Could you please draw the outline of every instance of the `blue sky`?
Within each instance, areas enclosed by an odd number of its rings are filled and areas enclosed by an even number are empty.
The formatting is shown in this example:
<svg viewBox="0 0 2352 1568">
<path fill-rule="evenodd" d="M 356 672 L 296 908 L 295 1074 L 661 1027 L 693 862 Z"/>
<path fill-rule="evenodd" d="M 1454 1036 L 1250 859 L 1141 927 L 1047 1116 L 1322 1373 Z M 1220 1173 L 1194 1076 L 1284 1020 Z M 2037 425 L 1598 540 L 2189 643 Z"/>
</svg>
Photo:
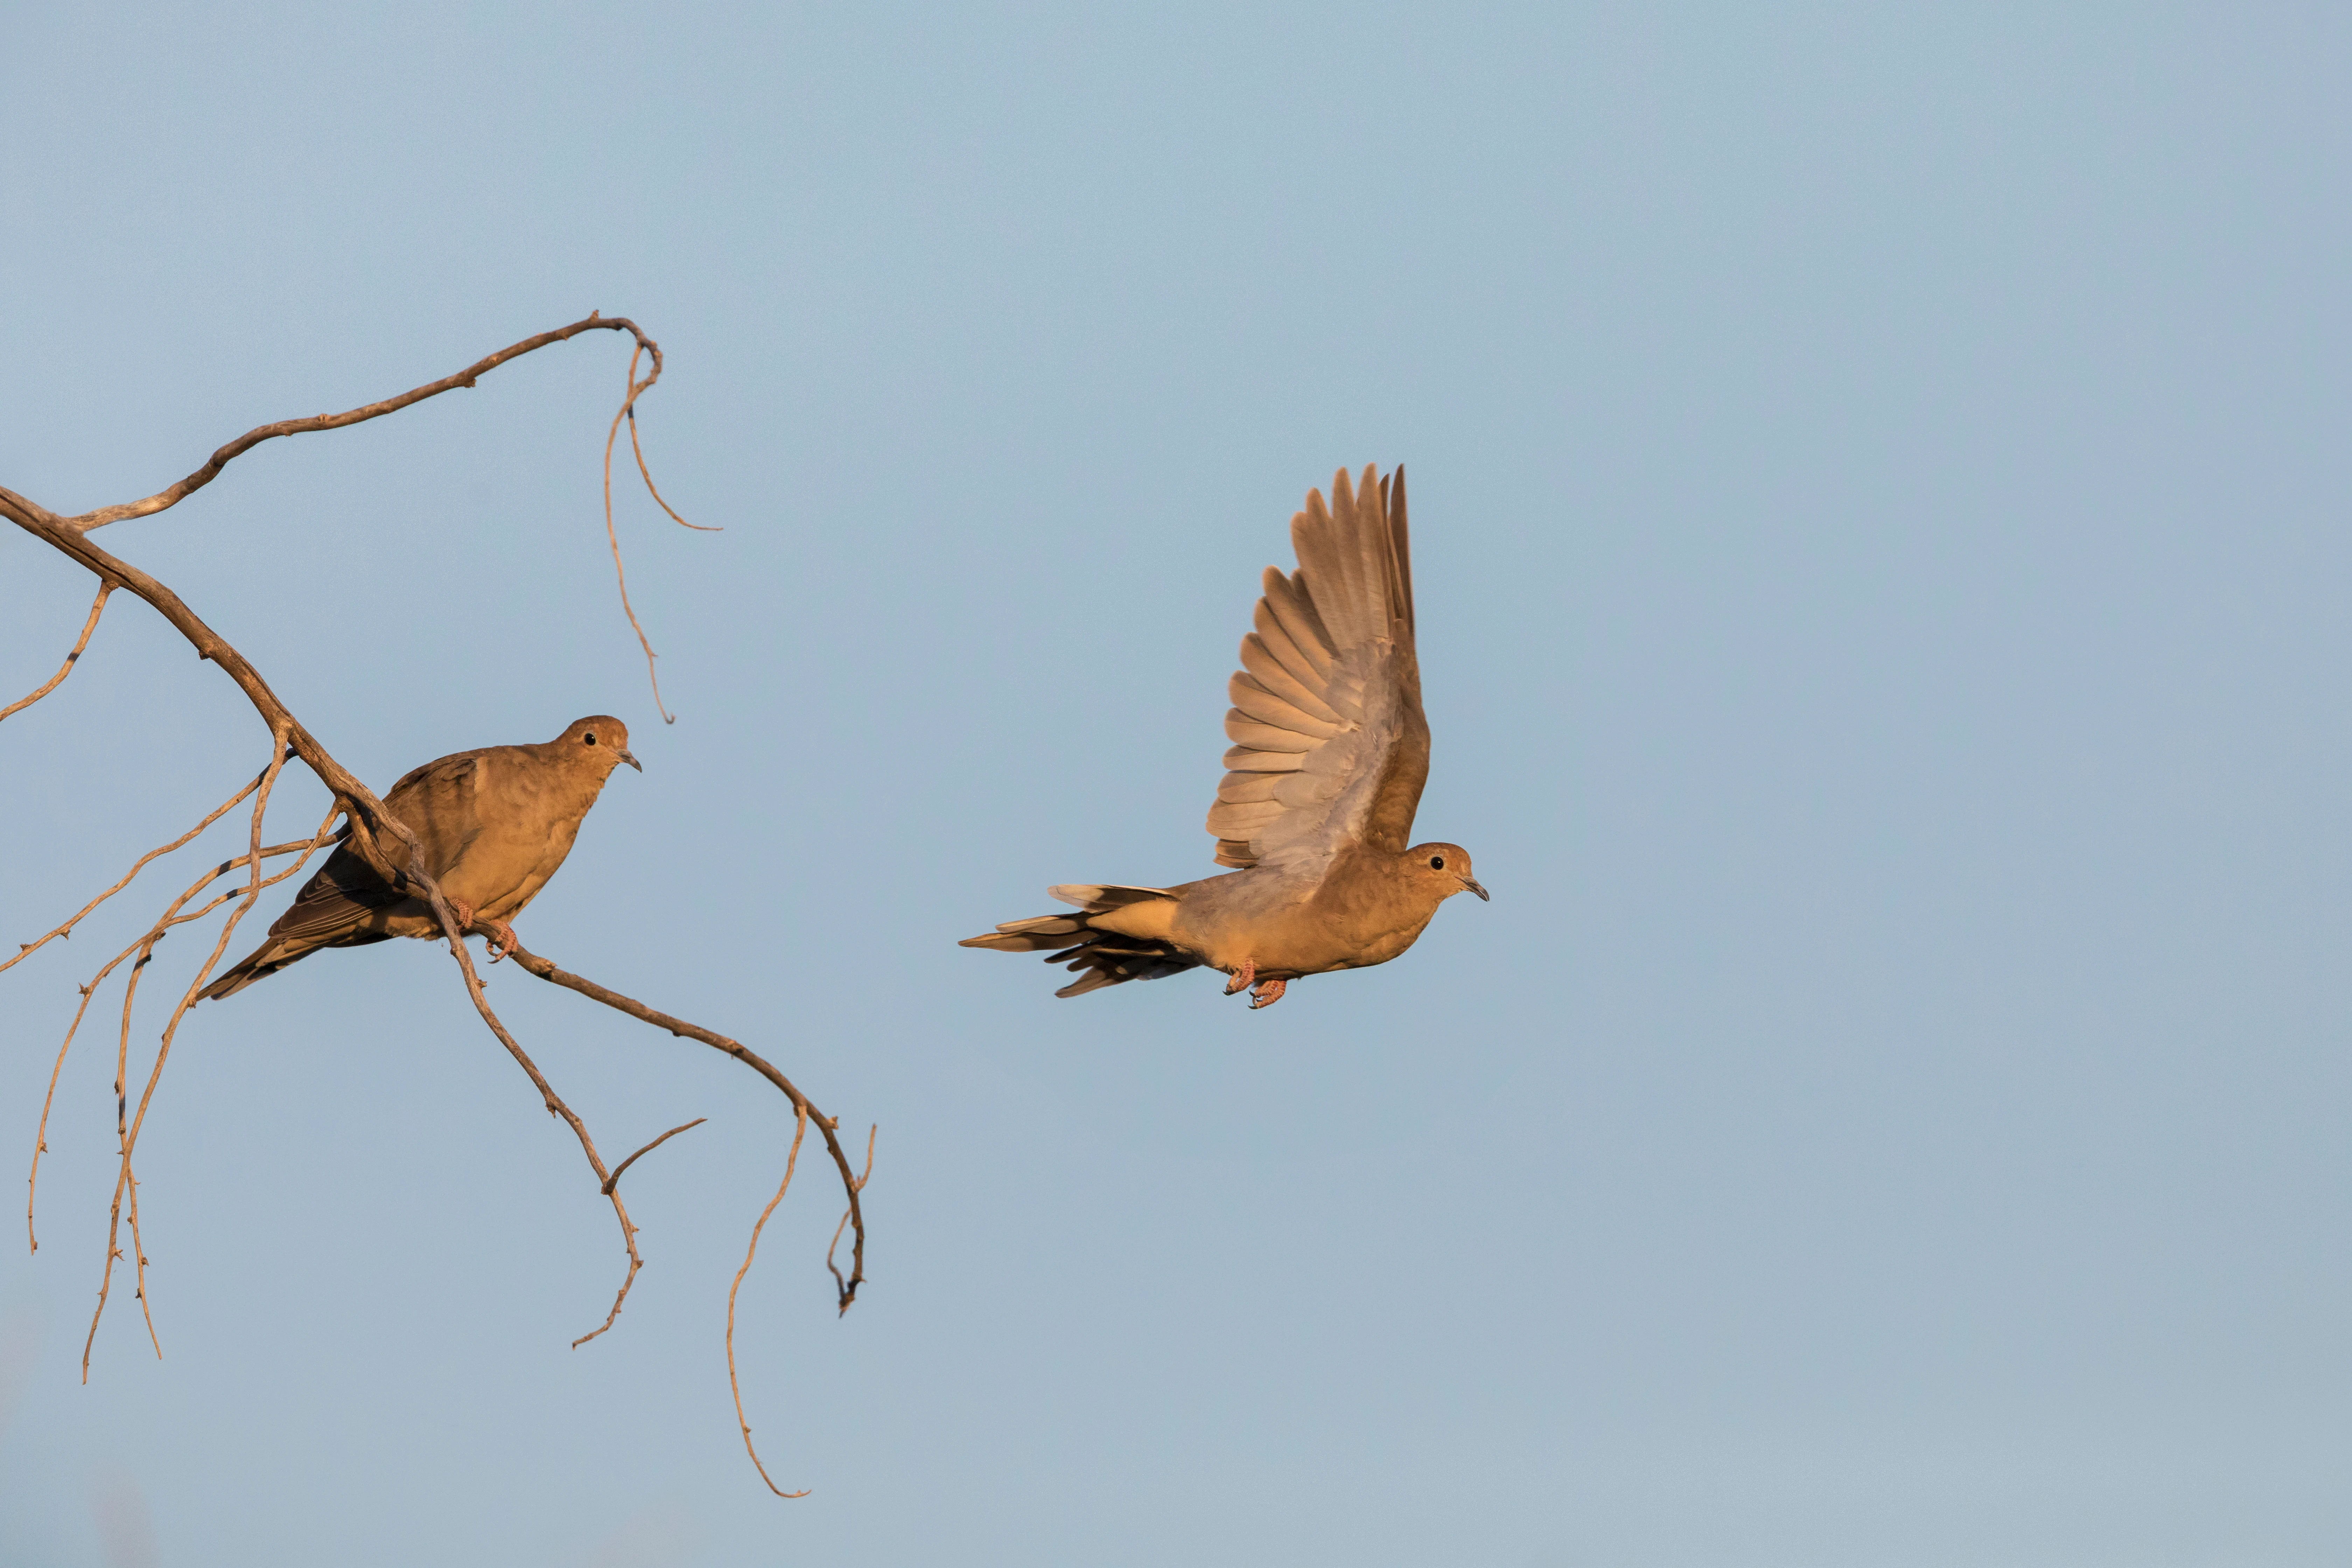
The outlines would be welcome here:
<svg viewBox="0 0 2352 1568">
<path fill-rule="evenodd" d="M 119 1296 L 78 1384 L 111 1172 L 110 1034 L 85 1034 L 58 1089 L 36 1258 L 0 1251 L 0 1557 L 48 1563 L 546 1563 L 1846 1564 L 2328 1563 L 2348 1549 L 2352 1191 L 2352 726 L 2347 726 L 2347 24 L 2325 7 L 466 7 L 398 6 L 35 9 L 12 16 L 0 291 L 15 302 L 0 482 L 64 511 L 144 495 L 249 425 L 383 397 L 594 308 L 638 319 L 670 355 L 643 434 L 687 534 L 629 492 L 619 521 L 677 725 L 656 720 L 604 555 L 596 459 L 627 355 L 587 337 L 391 420 L 259 449 L 178 510 L 101 533 L 232 637 L 341 759 L 381 788 L 425 758 L 620 714 L 638 752 L 520 930 L 536 952 L 752 1044 L 851 1127 L 880 1122 L 867 1294 L 837 1322 L 821 1256 L 838 1208 L 807 1165 L 744 1286 L 738 1338 L 749 1416 L 793 1504 L 768 1496 L 740 1450 L 720 1347 L 727 1288 L 790 1136 L 775 1095 L 721 1058 L 501 969 L 490 995 L 610 1152 L 707 1114 L 627 1178 L 648 1264 L 615 1332 L 573 1352 L 619 1278 L 611 1223 L 577 1154 L 422 942 L 324 954 L 189 1020 L 142 1145 L 160 1363 Z M 1197 974 L 1061 1003 L 1042 966 L 952 946 L 1069 879 L 1163 883 L 1207 874 L 1224 675 L 1304 490 L 1369 460 L 1411 467 L 1424 684 L 1437 749 L 1419 833 L 1468 845 L 1495 902 L 1453 902 L 1400 963 L 1307 983 L 1256 1016 Z M 267 734 L 150 612 L 119 600 L 70 683 L 0 729 L 6 941 L 33 937 L 258 768 Z M 25 1153 L 75 988 L 168 894 L 152 872 L 111 916 L 0 977 L 0 1130 Z M 0 556 L 0 702 L 47 678 L 88 607 L 83 575 L 14 530 Z M 324 805 L 305 784 L 271 817 L 293 837 Z M 193 972 L 200 943 L 173 942 L 150 984 Z"/>
</svg>

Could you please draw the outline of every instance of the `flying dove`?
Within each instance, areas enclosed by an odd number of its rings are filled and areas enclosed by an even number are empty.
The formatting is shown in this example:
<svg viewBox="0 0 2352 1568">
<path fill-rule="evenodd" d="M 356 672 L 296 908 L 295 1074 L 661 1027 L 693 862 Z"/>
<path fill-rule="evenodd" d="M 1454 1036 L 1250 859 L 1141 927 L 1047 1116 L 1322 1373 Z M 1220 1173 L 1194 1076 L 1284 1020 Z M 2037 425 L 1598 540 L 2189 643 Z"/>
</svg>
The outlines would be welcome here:
<svg viewBox="0 0 2352 1568">
<path fill-rule="evenodd" d="M 461 932 L 478 921 L 490 930 L 493 962 L 516 944 L 509 921 L 533 899 L 567 858 L 583 820 L 617 763 L 643 768 L 627 749 L 627 731 L 618 719 L 599 715 L 578 720 L 551 742 L 488 747 L 443 757 L 406 774 L 383 797 L 387 810 L 418 837 L 425 868 L 443 889 Z M 270 928 L 264 944 L 201 993 L 205 1000 L 222 999 L 322 948 L 363 945 L 399 936 L 435 939 L 443 934 L 427 901 L 389 889 L 349 846 L 338 848 Z M 399 854 L 398 838 L 383 835 L 385 850 Z"/>
<path fill-rule="evenodd" d="M 1253 1011 L 1279 1000 L 1291 978 L 1387 963 L 1410 948 L 1445 899 L 1467 889 L 1486 900 L 1466 851 L 1451 843 L 1406 844 L 1428 772 L 1429 732 L 1421 705 L 1402 468 L 1382 480 L 1370 465 L 1354 489 L 1344 468 L 1334 477 L 1330 507 L 1313 490 L 1290 526 L 1299 570 L 1287 576 L 1271 566 L 1229 690 L 1227 771 L 1205 825 L 1217 840 L 1215 862 L 1239 870 L 1179 886 L 1059 885 L 1047 891 L 1081 913 L 1011 921 L 960 945 L 1015 952 L 1042 952 L 1083 977 L 1055 993 L 1066 998 L 1130 980 L 1160 978 L 1204 964 L 1229 973 L 1228 996 L 1253 985 Z"/>
</svg>

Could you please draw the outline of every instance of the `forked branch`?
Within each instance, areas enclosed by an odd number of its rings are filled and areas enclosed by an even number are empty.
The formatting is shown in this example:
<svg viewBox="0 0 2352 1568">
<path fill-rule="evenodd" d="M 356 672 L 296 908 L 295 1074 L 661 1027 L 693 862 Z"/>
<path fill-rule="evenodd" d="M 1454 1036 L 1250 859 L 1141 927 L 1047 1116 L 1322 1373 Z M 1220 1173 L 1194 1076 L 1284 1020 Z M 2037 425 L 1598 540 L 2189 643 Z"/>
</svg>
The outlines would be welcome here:
<svg viewBox="0 0 2352 1568">
<path fill-rule="evenodd" d="M 796 1109 L 814 1121 L 833 1157 L 848 1198 L 850 1222 L 856 1226 L 852 1274 L 837 1285 L 837 1308 L 845 1313 L 864 1279 L 862 1266 L 866 1235 L 859 1195 L 865 1179 L 854 1175 L 837 1136 L 837 1118 L 828 1118 L 776 1068 L 736 1040 L 661 1012 L 592 981 L 562 970 L 550 961 L 518 946 L 509 952 L 514 962 L 539 978 L 574 991 L 677 1036 L 698 1040 L 741 1061 L 778 1088 Z"/>
</svg>

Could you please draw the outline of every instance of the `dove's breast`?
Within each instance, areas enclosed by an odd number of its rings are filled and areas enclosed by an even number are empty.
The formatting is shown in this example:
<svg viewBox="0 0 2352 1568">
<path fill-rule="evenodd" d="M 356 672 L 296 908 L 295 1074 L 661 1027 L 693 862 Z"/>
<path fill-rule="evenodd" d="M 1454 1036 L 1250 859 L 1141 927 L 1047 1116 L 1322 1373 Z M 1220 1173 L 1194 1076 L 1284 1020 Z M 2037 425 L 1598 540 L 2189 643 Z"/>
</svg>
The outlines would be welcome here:
<svg viewBox="0 0 2352 1568">
<path fill-rule="evenodd" d="M 502 755 L 503 748 L 481 755 L 471 777 L 471 831 L 461 855 L 444 881 L 445 891 L 467 902 L 487 918 L 506 921 L 521 910 L 564 862 L 594 793 L 583 793 L 574 780 L 525 765 L 527 759 Z"/>
</svg>

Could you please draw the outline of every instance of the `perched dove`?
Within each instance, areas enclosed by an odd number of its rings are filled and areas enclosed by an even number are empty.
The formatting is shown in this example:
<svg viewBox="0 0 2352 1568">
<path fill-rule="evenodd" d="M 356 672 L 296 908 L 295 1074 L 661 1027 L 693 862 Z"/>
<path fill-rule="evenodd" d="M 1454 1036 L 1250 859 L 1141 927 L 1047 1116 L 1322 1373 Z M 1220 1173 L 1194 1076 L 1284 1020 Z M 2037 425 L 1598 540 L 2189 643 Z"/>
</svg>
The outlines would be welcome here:
<svg viewBox="0 0 2352 1568">
<path fill-rule="evenodd" d="M 383 797 L 385 806 L 418 837 L 426 869 L 440 886 L 462 931 L 478 921 L 491 929 L 494 956 L 515 945 L 509 921 L 530 902 L 565 860 L 583 820 L 617 763 L 643 769 L 627 749 L 627 729 L 618 719 L 600 715 L 578 720 L 551 742 L 490 747 L 440 758 L 404 775 Z M 263 945 L 203 991 L 202 999 L 222 999 L 322 948 L 363 945 L 399 936 L 436 939 L 443 934 L 428 903 L 386 888 L 361 856 L 346 846 L 336 850 L 271 927 Z M 398 855 L 399 840 L 383 834 L 383 847 Z"/>
<path fill-rule="evenodd" d="M 1406 844 L 1428 769 L 1429 732 L 1421 706 L 1402 469 L 1384 480 L 1368 465 L 1356 489 L 1344 469 L 1334 477 L 1330 507 L 1313 490 L 1291 524 L 1298 570 L 1289 576 L 1268 567 L 1252 632 L 1241 644 L 1242 670 L 1231 678 L 1226 773 L 1207 820 L 1220 863 L 1242 870 L 1171 888 L 1062 884 L 1048 892 L 1083 912 L 1007 922 L 961 945 L 1008 952 L 1045 952 L 1083 977 L 1055 994 L 1070 997 L 1129 980 L 1160 978 L 1206 963 L 1231 975 L 1227 995 L 1254 985 L 1252 1009 L 1272 1005 L 1292 978 L 1386 963 L 1412 946 L 1444 899 L 1466 889 L 1486 900 L 1465 851 L 1451 843 Z"/>
</svg>

